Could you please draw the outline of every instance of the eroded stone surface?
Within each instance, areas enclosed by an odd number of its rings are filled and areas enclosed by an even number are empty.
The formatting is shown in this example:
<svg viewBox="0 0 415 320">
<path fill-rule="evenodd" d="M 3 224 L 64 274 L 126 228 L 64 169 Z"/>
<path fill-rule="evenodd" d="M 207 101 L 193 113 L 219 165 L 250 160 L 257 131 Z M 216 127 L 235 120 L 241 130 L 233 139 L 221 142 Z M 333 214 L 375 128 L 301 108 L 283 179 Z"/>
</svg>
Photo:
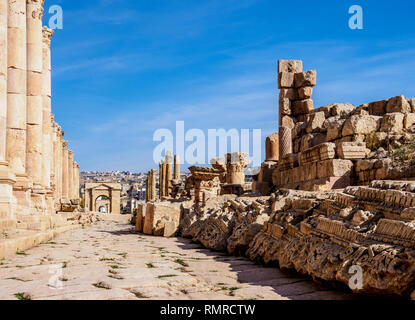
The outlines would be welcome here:
<svg viewBox="0 0 415 320">
<path fill-rule="evenodd" d="M 286 274 L 275 268 L 265 268 L 255 264 L 245 258 L 229 257 L 222 253 L 213 252 L 185 239 L 154 237 L 133 233 L 134 228 L 123 221 L 102 221 L 90 227 L 65 233 L 51 241 L 0 263 L 0 299 L 16 299 L 15 294 L 21 294 L 32 299 L 97 299 L 101 300 L 172 299 L 223 299 L 348 299 L 352 298 L 351 294 L 317 285 L 305 278 Z M 62 266 L 60 278 L 63 289 L 55 289 L 48 284 L 55 271 L 57 266 Z"/>
</svg>

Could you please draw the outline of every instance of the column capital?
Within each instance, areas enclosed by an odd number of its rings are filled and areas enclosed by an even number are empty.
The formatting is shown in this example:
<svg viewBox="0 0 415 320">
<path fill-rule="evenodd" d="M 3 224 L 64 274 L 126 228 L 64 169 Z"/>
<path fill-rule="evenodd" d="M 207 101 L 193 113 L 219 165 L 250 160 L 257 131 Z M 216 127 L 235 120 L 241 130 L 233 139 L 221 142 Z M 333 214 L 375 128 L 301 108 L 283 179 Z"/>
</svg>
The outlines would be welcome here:
<svg viewBox="0 0 415 320">
<path fill-rule="evenodd" d="M 66 149 L 68 145 L 68 141 L 64 140 L 63 141 L 62 143 L 63 149 Z"/>
<path fill-rule="evenodd" d="M 47 45 L 50 49 L 51 43 L 51 39 L 54 33 L 54 31 L 46 26 L 43 26 L 42 30 L 43 38 L 43 43 Z"/>
<path fill-rule="evenodd" d="M 39 7 L 37 8 L 31 12 L 31 15 L 28 11 L 28 15 L 29 13 L 33 19 L 37 19 L 42 20 L 43 16 L 44 8 L 43 10 L 44 0 L 26 0 L 26 5 L 30 5 L 37 6 Z"/>
</svg>

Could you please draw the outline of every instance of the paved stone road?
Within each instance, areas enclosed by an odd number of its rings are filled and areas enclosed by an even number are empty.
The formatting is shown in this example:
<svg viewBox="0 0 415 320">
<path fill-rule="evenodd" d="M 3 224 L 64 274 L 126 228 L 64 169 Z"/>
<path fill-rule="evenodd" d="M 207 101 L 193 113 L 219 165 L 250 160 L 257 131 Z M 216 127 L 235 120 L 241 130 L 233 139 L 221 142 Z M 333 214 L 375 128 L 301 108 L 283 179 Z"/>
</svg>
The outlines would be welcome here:
<svg viewBox="0 0 415 320">
<path fill-rule="evenodd" d="M 351 295 L 345 292 L 320 287 L 308 280 L 297 276 L 288 275 L 275 268 L 263 268 L 244 258 L 229 257 L 223 254 L 207 250 L 185 239 L 175 238 L 168 239 L 141 235 L 133 233 L 133 227 L 124 222 L 102 221 L 91 226 L 68 232 L 49 242 L 0 262 L 0 299 L 174 299 L 350 299 Z"/>
</svg>

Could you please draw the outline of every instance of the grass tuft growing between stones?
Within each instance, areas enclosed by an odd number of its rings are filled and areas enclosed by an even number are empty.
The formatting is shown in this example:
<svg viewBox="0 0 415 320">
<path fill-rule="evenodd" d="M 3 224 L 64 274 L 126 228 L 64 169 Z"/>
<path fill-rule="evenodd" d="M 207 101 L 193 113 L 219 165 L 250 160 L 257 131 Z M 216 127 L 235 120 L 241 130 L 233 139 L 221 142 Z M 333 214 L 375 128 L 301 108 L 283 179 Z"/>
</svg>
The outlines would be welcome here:
<svg viewBox="0 0 415 320">
<path fill-rule="evenodd" d="M 114 261 L 114 259 L 112 258 L 102 258 L 98 261 Z"/>
<path fill-rule="evenodd" d="M 162 279 L 165 278 L 175 277 L 178 275 L 171 274 L 167 274 L 165 275 L 161 275 L 156 278 Z"/>
<path fill-rule="evenodd" d="M 25 293 L 17 293 L 13 295 L 19 300 L 31 300 L 31 296 L 29 294 Z"/>
<path fill-rule="evenodd" d="M 98 282 L 93 284 L 93 286 L 97 287 L 98 288 L 106 289 L 107 290 L 111 289 L 110 285 L 107 284 L 107 283 L 100 281 Z"/>
<path fill-rule="evenodd" d="M 187 267 L 189 266 L 184 260 L 180 259 L 176 259 L 174 262 L 181 265 L 182 266 Z"/>
</svg>

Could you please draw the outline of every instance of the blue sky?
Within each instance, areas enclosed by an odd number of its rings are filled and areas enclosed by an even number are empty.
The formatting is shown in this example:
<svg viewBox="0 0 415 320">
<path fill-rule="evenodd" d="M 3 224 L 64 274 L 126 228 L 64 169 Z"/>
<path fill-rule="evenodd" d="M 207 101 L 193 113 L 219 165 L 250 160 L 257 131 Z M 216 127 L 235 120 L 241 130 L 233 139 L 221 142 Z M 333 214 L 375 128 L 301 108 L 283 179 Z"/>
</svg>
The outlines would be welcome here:
<svg viewBox="0 0 415 320">
<path fill-rule="evenodd" d="M 64 14 L 64 29 L 56 31 L 52 41 L 53 113 L 65 131 L 65 135 L 82 170 L 118 170 L 145 171 L 156 167 L 152 159 L 153 150 L 158 143 L 152 141 L 154 131 L 160 128 L 174 129 L 176 120 L 185 120 L 185 129 L 198 128 L 205 130 L 212 128 L 261 129 L 264 137 L 277 130 L 278 91 L 276 81 L 277 59 L 302 59 L 306 70 L 317 69 L 318 83 L 313 97 L 316 107 L 336 102 L 349 102 L 357 105 L 402 94 L 411 97 L 415 96 L 415 23 L 413 17 L 415 6 L 413 1 L 354 0 L 318 1 L 240 0 L 46 0 L 44 23 L 49 20 L 48 7 L 56 4 L 62 6 Z M 349 7 L 356 4 L 363 6 L 364 30 L 352 30 L 348 27 Z"/>
</svg>

